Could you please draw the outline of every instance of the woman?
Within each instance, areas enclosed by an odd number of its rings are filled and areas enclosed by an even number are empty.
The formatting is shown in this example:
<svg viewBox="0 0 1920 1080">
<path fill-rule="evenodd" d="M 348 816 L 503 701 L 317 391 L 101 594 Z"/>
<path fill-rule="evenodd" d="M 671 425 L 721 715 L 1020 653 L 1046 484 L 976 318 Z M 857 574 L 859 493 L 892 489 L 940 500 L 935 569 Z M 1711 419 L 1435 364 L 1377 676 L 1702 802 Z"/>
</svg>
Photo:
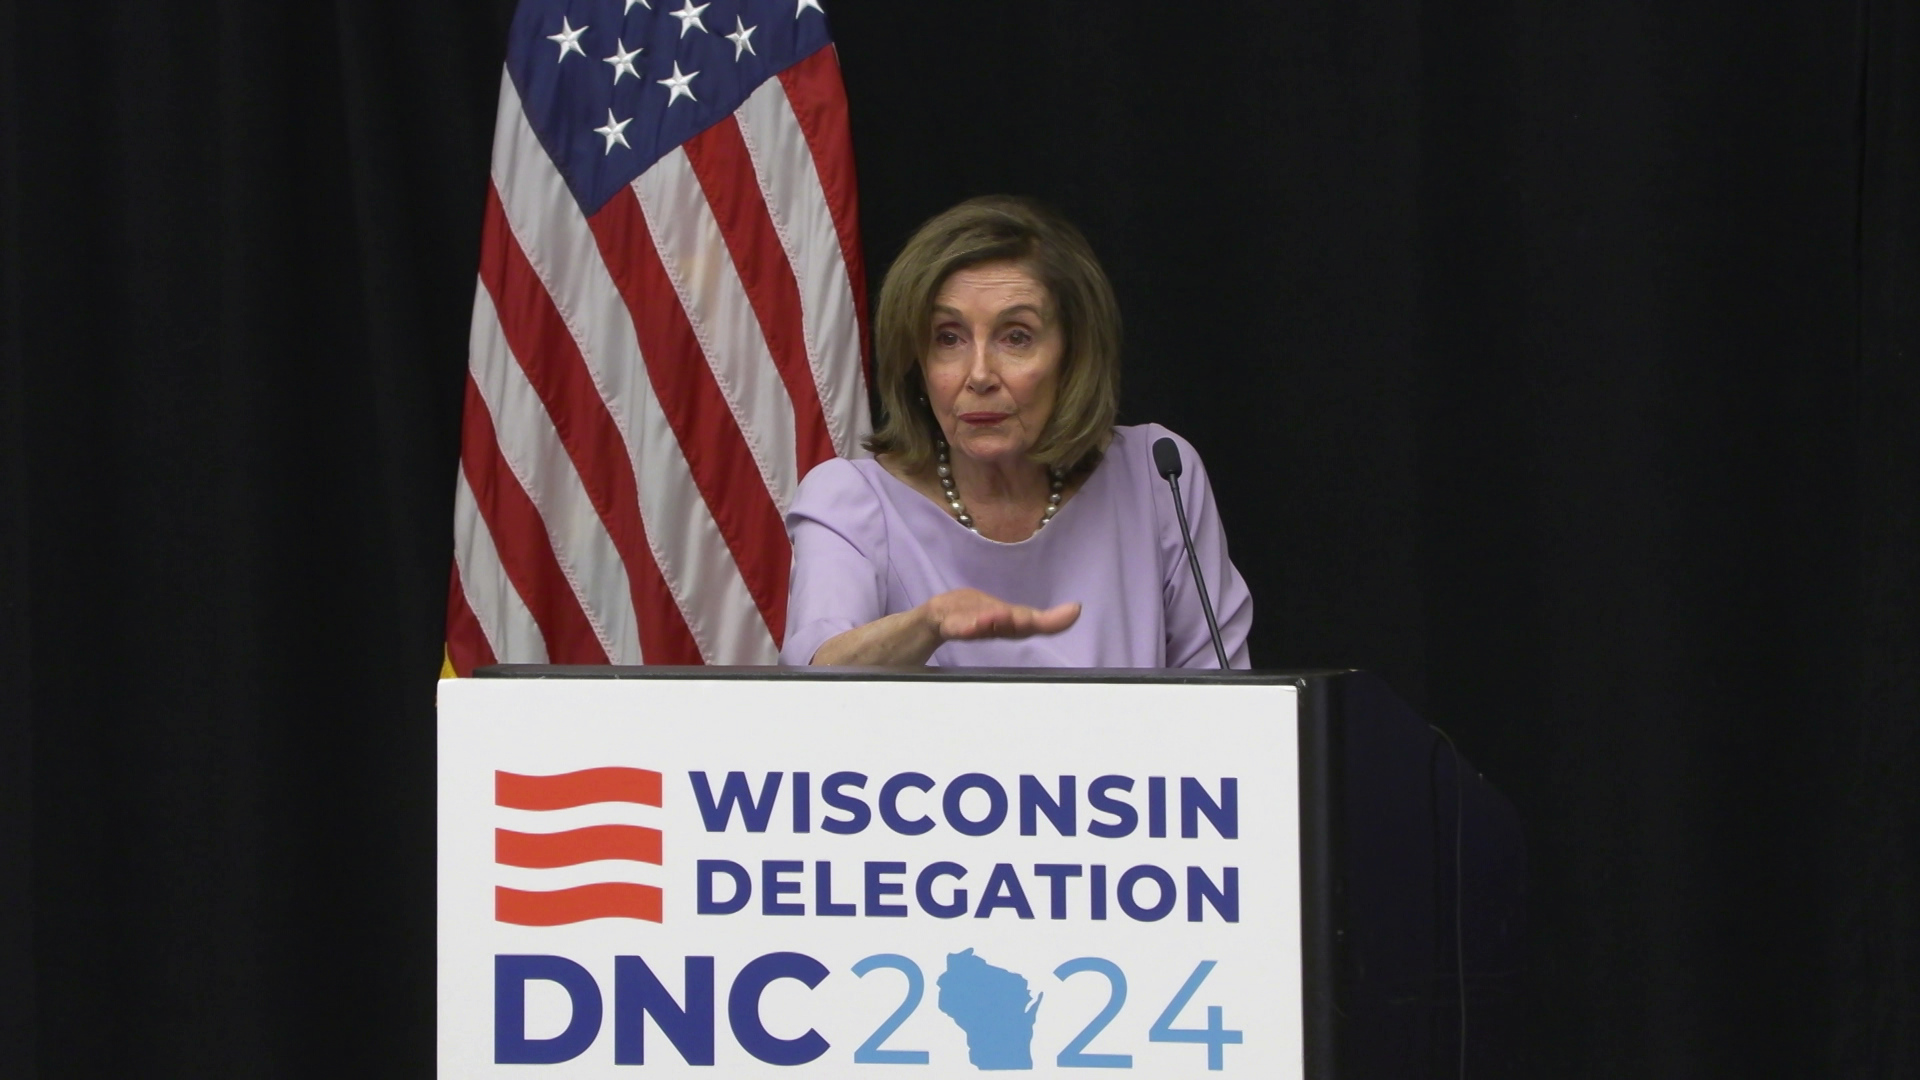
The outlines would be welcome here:
<svg viewBox="0 0 1920 1080">
<path fill-rule="evenodd" d="M 986 197 L 965 202 L 922 225 L 887 274 L 877 313 L 877 382 L 887 421 L 867 442 L 873 460 L 829 460 L 802 482 L 787 518 L 795 554 L 782 663 L 905 666 L 1217 667 L 1168 488 L 1153 466 L 1151 445 L 1169 433 L 1155 425 L 1117 428 L 1119 320 L 1110 285 L 1085 240 L 1072 225 L 1025 199 Z M 1193 449 L 1176 437 L 1185 467 L 1182 491 L 1232 667 L 1246 668 L 1252 599 L 1231 562 L 1206 476 Z"/>
</svg>

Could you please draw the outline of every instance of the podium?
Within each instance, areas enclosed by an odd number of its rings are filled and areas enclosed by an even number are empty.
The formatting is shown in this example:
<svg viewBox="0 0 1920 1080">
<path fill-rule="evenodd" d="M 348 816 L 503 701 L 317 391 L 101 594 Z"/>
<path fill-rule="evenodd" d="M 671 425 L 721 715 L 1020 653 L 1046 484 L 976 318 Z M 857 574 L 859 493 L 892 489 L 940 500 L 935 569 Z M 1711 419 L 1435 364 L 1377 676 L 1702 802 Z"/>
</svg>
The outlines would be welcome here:
<svg viewBox="0 0 1920 1080">
<path fill-rule="evenodd" d="M 1257 673 L 502 666 L 439 684 L 438 1055 L 440 1076 L 844 1076 L 930 1080 L 1004 1070 L 1069 1076 L 1106 1068 L 1136 1076 L 1439 1077 L 1506 1075 L 1522 933 L 1524 850 L 1512 807 L 1377 679 L 1362 672 Z"/>
</svg>

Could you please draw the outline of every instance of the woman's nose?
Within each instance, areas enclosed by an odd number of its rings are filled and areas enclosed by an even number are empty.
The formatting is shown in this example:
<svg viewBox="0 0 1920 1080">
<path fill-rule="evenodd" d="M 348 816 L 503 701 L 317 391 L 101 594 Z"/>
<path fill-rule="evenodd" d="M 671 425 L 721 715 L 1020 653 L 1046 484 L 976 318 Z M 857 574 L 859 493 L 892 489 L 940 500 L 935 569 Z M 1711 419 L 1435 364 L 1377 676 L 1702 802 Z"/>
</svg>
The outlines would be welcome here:
<svg viewBox="0 0 1920 1080">
<path fill-rule="evenodd" d="M 967 376 L 967 384 L 969 389 L 976 393 L 987 392 L 997 386 L 997 373 L 993 362 L 990 344 L 983 341 L 975 346 Z"/>
</svg>

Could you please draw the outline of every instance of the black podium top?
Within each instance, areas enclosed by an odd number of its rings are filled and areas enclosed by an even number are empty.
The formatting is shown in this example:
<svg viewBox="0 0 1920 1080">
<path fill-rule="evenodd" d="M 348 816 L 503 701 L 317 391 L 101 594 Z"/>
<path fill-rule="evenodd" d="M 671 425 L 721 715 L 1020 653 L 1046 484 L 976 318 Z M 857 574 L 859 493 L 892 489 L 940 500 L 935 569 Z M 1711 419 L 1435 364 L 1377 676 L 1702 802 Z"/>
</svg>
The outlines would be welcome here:
<svg viewBox="0 0 1920 1080">
<path fill-rule="evenodd" d="M 815 666 L 803 667 L 771 666 L 564 665 L 498 664 L 474 669 L 475 678 L 724 680 L 911 681 L 1158 683 L 1186 684 L 1241 683 L 1302 686 L 1312 679 L 1354 674 L 1354 669 L 1222 671 L 1210 669 L 1074 668 L 983 668 Z"/>
</svg>

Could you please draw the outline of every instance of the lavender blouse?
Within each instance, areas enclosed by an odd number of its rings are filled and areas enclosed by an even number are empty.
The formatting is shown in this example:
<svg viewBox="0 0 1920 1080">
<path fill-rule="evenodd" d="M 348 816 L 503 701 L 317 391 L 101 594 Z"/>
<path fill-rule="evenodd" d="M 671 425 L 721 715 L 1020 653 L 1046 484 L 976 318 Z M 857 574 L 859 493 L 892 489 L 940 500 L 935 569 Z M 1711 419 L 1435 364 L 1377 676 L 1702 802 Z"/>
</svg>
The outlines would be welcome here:
<svg viewBox="0 0 1920 1080">
<path fill-rule="evenodd" d="M 795 551 L 782 664 L 806 665 L 825 641 L 847 630 L 913 607 L 945 591 L 972 586 L 1004 600 L 1044 608 L 1075 600 L 1084 606 L 1076 624 L 1058 635 L 947 642 L 928 661 L 934 666 L 1217 668 L 1167 484 L 1155 471 L 1150 446 L 1169 431 L 1150 424 L 1118 428 L 1098 466 L 1044 529 L 1020 543 L 994 542 L 961 526 L 944 507 L 895 478 L 873 459 L 835 459 L 819 465 L 803 479 L 786 519 Z M 1184 465 L 1181 488 L 1199 557 L 1233 668 L 1250 667 L 1246 643 L 1252 617 L 1251 596 L 1232 562 L 1203 465 L 1189 443 L 1175 435 Z"/>
</svg>

